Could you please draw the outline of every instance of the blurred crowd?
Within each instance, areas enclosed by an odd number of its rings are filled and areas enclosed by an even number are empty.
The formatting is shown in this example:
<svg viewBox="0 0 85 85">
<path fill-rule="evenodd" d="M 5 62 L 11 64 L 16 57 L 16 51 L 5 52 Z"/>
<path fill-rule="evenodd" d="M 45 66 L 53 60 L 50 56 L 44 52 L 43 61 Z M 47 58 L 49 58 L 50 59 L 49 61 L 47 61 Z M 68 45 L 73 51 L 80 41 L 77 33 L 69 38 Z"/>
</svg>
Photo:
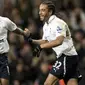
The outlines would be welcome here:
<svg viewBox="0 0 85 85">
<path fill-rule="evenodd" d="M 10 49 L 8 55 L 10 71 L 10 85 L 43 85 L 44 82 L 49 72 L 49 71 L 56 60 L 56 58 L 55 53 L 51 50 L 53 49 L 44 49 L 41 53 L 39 58 L 35 56 L 33 56 L 33 50 L 35 47 L 35 45 L 31 45 L 27 42 L 24 40 L 23 36 L 17 35 L 12 32 L 11 32 L 9 33 L 8 34 L 8 40 L 10 45 Z M 79 64 L 79 68 L 81 73 L 83 76 L 82 80 L 81 80 L 79 85 L 85 85 L 85 0 L 50 0 L 53 1 L 56 7 L 56 15 L 62 19 L 67 22 L 71 31 L 74 43 L 74 44 L 79 55 L 80 60 Z M 38 39 L 42 38 L 42 29 L 43 23 L 40 21 L 38 13 L 38 9 L 40 2 L 45 0 L 4 0 L 3 10 L 2 8 L 3 13 L 2 16 L 10 18 L 16 25 L 24 30 L 26 28 L 27 28 L 31 31 L 33 40 L 34 39 Z"/>
</svg>

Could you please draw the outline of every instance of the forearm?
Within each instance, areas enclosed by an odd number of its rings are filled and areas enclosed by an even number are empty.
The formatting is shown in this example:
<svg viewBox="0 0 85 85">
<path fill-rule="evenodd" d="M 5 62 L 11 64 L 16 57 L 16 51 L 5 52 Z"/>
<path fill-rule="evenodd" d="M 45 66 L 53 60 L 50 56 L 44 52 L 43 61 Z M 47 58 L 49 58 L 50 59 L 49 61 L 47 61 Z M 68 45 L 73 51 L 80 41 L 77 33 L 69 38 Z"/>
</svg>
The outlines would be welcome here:
<svg viewBox="0 0 85 85">
<path fill-rule="evenodd" d="M 39 45 L 49 42 L 46 40 L 41 40 L 43 39 L 37 40 L 32 39 L 32 42 L 35 44 L 41 44 Z"/>
<path fill-rule="evenodd" d="M 12 31 L 17 34 L 24 35 L 24 31 L 22 29 L 18 28 L 15 29 L 17 30 Z"/>
<path fill-rule="evenodd" d="M 48 42 L 40 45 L 42 49 L 43 48 L 50 48 L 55 47 L 60 45 L 60 43 L 59 42 L 51 41 L 53 42 Z"/>
<path fill-rule="evenodd" d="M 50 42 L 45 43 L 40 45 L 41 48 L 50 48 L 58 46 L 62 44 L 64 39 L 64 37 L 62 36 L 60 37 L 57 38 L 57 39 Z"/>
</svg>

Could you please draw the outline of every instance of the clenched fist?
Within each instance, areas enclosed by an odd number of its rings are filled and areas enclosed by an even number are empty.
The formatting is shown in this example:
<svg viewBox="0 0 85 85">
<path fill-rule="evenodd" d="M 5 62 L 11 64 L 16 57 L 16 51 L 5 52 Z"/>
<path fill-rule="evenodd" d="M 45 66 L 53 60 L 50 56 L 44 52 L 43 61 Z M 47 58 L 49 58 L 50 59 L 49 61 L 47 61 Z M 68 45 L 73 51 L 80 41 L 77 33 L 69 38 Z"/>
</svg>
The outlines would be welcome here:
<svg viewBox="0 0 85 85">
<path fill-rule="evenodd" d="M 29 29 L 25 28 L 24 32 L 24 36 L 29 37 L 30 37 L 31 33 L 30 33 Z"/>
</svg>

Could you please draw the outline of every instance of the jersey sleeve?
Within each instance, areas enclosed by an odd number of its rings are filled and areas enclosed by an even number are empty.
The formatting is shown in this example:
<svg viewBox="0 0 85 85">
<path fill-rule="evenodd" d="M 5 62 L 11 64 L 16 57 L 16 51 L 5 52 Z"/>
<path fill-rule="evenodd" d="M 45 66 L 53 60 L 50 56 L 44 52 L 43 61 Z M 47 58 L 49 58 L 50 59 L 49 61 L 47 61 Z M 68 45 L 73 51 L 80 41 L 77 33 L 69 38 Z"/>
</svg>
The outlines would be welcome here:
<svg viewBox="0 0 85 85">
<path fill-rule="evenodd" d="M 65 24 L 62 24 L 58 25 L 55 29 L 56 33 L 56 37 L 61 36 L 67 37 L 66 36 L 66 25 Z"/>
<path fill-rule="evenodd" d="M 10 31 L 14 31 L 17 27 L 15 23 L 10 20 L 11 19 L 6 18 L 7 29 Z"/>
</svg>

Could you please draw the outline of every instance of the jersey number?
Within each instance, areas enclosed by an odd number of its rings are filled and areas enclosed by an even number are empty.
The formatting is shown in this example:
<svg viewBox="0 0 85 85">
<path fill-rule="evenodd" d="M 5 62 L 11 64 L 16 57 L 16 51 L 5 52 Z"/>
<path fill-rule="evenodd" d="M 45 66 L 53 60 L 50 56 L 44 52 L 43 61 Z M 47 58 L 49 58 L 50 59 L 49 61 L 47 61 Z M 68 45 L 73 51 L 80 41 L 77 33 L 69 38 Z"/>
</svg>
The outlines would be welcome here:
<svg viewBox="0 0 85 85">
<path fill-rule="evenodd" d="M 54 67 L 58 69 L 59 69 L 62 64 L 61 62 L 57 61 L 56 61 L 55 65 L 52 66 Z"/>
</svg>

